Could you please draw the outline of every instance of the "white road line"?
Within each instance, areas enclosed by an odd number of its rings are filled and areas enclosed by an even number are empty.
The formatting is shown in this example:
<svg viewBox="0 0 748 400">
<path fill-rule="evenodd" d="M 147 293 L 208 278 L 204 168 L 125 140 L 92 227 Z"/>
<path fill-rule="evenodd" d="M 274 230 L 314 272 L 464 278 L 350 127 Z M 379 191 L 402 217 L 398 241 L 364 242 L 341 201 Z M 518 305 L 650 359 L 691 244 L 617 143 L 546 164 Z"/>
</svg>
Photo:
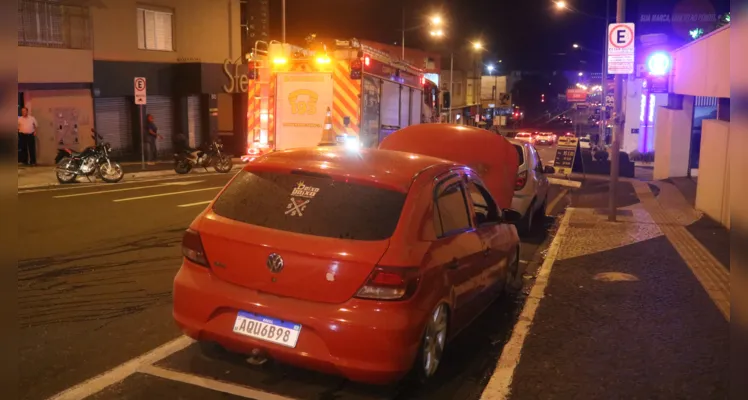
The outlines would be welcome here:
<svg viewBox="0 0 748 400">
<path fill-rule="evenodd" d="M 216 380 L 161 368 L 150 365 L 142 367 L 138 372 L 144 373 L 166 379 L 193 385 L 216 391 L 256 400 L 293 400 L 293 398 L 286 397 L 275 394 L 259 391 L 243 386 L 224 382 Z"/>
<path fill-rule="evenodd" d="M 549 177 L 548 180 L 550 184 L 569 187 L 574 188 L 580 188 L 581 186 L 581 182 L 572 180 L 555 178 Z"/>
<path fill-rule="evenodd" d="M 515 370 L 519 363 L 522 349 L 525 340 L 529 333 L 534 318 L 549 281 L 550 274 L 561 244 L 569 224 L 574 208 L 568 208 L 566 213 L 562 219 L 560 226 L 551 244 L 547 255 L 539 271 L 534 285 L 528 297 L 508 342 L 504 347 L 496 368 L 481 396 L 481 400 L 505 400 L 509 398 L 511 384 Z"/>
<path fill-rule="evenodd" d="M 560 200 L 564 198 L 568 192 L 570 190 L 566 189 L 563 189 L 546 207 L 546 213 L 548 213 L 552 212 Z"/>
<path fill-rule="evenodd" d="M 209 201 L 204 201 L 192 203 L 178 205 L 178 207 L 182 207 L 182 208 L 186 207 L 190 207 L 195 206 L 204 205 L 208 204 L 212 202 L 212 200 L 207 200 Z"/>
<path fill-rule="evenodd" d="M 121 202 L 139 200 L 151 198 L 170 196 L 174 195 L 190 193 L 204 191 L 223 189 L 223 186 L 216 187 L 212 187 L 182 191 L 163 193 L 135 197 L 116 199 L 112 202 Z"/>
<path fill-rule="evenodd" d="M 202 180 L 198 181 L 174 182 L 163 183 L 156 185 L 152 185 L 108 190 L 103 190 L 91 192 L 79 193 L 74 194 L 53 196 L 53 198 L 59 199 L 64 198 L 76 197 L 101 194 L 129 191 L 144 189 L 156 188 L 172 186 L 182 186 L 205 182 Z"/>
<path fill-rule="evenodd" d="M 182 336 L 147 353 L 118 366 L 100 375 L 83 382 L 60 393 L 50 398 L 49 400 L 80 400 L 92 395 L 110 386 L 123 380 L 129 376 L 137 372 L 141 367 L 155 363 L 187 347 L 195 341 L 186 336 Z"/>
</svg>

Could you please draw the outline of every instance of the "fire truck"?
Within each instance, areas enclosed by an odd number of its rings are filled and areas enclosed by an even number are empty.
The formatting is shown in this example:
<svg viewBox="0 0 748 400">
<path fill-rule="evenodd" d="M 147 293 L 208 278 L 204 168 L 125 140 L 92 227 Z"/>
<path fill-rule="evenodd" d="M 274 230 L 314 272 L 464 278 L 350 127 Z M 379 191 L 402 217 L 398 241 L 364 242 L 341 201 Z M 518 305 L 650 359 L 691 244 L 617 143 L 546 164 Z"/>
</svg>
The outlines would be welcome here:
<svg viewBox="0 0 748 400">
<path fill-rule="evenodd" d="M 437 97 L 433 89 L 436 85 L 424 78 L 422 70 L 391 57 L 383 52 L 360 43 L 356 39 L 336 40 L 333 48 L 322 47 L 304 48 L 276 42 L 257 42 L 249 61 L 249 70 L 247 120 L 247 159 L 269 151 L 334 144 L 370 148 L 375 148 L 388 134 L 406 126 L 432 121 L 432 115 L 439 115 Z"/>
</svg>

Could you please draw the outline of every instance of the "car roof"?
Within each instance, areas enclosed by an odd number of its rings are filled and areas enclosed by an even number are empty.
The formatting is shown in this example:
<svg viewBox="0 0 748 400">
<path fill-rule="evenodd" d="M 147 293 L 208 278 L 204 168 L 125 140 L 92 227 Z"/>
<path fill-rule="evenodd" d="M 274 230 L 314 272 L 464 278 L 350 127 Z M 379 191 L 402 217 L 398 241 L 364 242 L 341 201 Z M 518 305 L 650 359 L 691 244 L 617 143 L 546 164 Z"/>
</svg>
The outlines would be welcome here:
<svg viewBox="0 0 748 400">
<path fill-rule="evenodd" d="M 516 146 L 527 147 L 525 146 L 529 147 L 530 145 L 530 144 L 524 141 L 520 141 L 515 139 L 507 139 L 510 143 Z"/>
<path fill-rule="evenodd" d="M 361 181 L 366 181 L 405 192 L 408 190 L 415 176 L 426 169 L 434 167 L 438 170 L 447 170 L 461 165 L 452 161 L 411 153 L 377 149 L 357 149 L 353 150 L 340 146 L 328 146 L 312 148 L 301 148 L 268 153 L 248 164 L 244 170 L 263 169 L 297 171 L 341 177 Z"/>
</svg>

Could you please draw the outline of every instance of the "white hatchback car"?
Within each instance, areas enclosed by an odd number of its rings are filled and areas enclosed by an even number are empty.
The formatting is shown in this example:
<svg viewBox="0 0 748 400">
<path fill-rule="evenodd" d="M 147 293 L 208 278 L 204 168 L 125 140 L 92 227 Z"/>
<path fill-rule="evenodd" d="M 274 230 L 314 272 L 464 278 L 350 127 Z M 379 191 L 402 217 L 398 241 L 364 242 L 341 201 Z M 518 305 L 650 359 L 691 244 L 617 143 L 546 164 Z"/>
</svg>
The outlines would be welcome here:
<svg viewBox="0 0 748 400">
<path fill-rule="evenodd" d="M 515 192 L 512 201 L 512 208 L 522 214 L 522 220 L 517 224 L 518 232 L 526 234 L 531 232 L 536 222 L 541 221 L 545 216 L 548 199 L 549 182 L 545 174 L 553 174 L 556 170 L 550 166 L 544 167 L 536 150 L 532 144 L 521 140 L 509 139 L 510 143 L 516 148 L 519 158 L 519 166 L 515 184 Z"/>
</svg>

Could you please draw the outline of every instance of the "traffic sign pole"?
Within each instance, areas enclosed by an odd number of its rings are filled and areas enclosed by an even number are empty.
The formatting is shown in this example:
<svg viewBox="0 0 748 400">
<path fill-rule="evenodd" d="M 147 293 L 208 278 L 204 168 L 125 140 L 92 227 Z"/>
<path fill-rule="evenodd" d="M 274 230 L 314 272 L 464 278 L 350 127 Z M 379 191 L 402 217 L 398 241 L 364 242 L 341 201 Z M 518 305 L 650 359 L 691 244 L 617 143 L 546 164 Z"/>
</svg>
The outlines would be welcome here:
<svg viewBox="0 0 748 400">
<path fill-rule="evenodd" d="M 615 110 L 611 160 L 611 170 L 609 192 L 609 210 L 608 221 L 615 222 L 617 218 L 617 189 L 619 180 L 620 166 L 620 151 L 623 128 L 625 120 L 622 115 L 623 93 L 623 74 L 619 73 L 615 75 L 615 93 L 614 91 Z M 619 25 L 625 21 L 625 0 L 617 0 L 617 12 L 616 21 Z M 634 39 L 632 34 L 632 48 Z"/>
<path fill-rule="evenodd" d="M 146 78 L 142 77 L 135 77 L 133 82 L 134 84 L 134 100 L 136 105 L 138 105 L 139 113 L 139 123 L 141 142 L 141 167 L 144 171 L 146 169 L 145 158 L 145 149 L 144 151 L 145 142 L 144 138 L 146 134 L 144 127 L 143 107 L 147 102 L 147 90 Z"/>
</svg>

